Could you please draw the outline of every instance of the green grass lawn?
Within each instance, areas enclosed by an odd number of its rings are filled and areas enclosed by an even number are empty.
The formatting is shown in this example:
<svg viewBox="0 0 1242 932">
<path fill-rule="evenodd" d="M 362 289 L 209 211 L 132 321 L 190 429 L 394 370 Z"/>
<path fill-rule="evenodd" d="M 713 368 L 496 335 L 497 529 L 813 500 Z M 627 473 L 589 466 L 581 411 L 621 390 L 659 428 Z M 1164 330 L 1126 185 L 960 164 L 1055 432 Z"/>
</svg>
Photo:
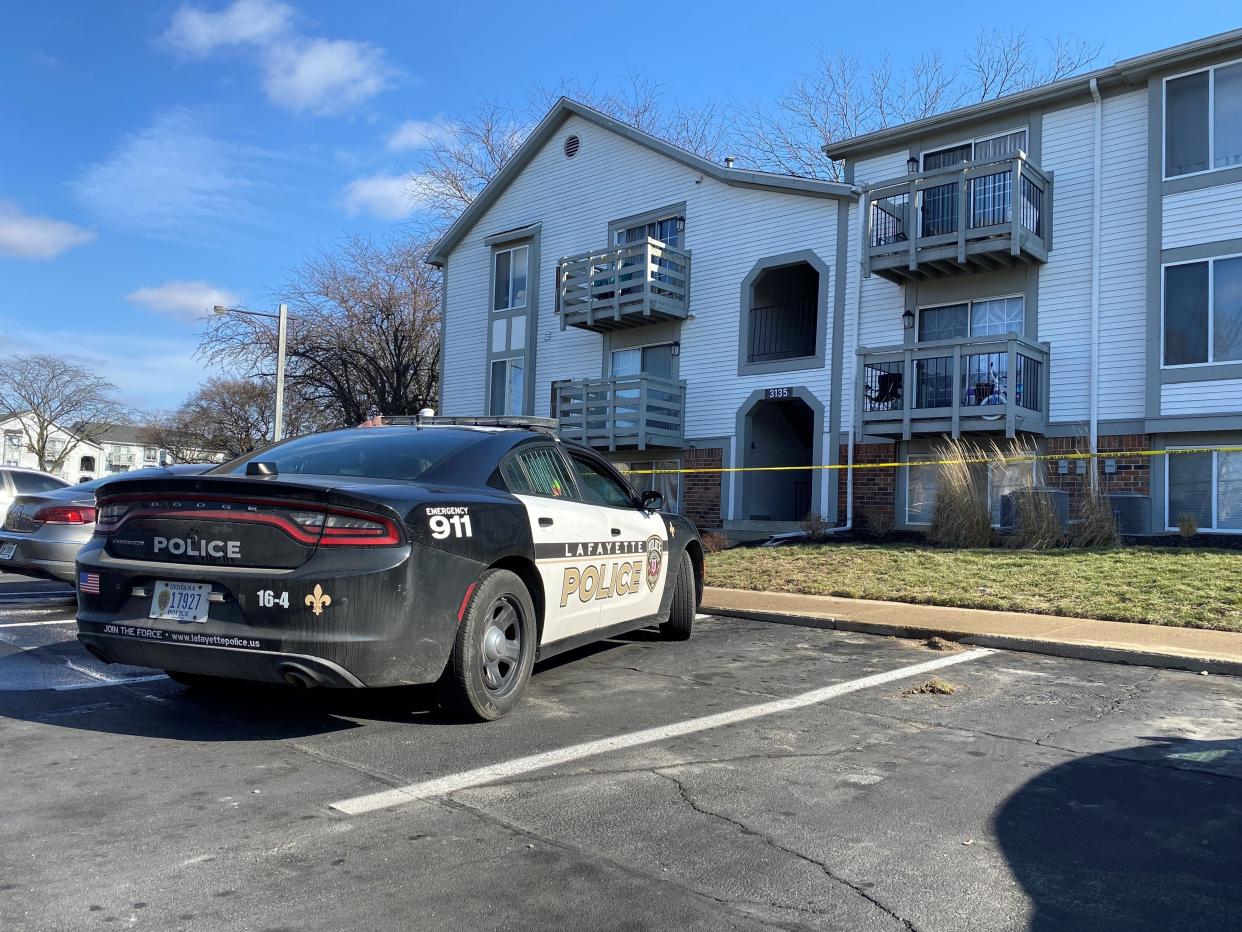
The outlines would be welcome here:
<svg viewBox="0 0 1242 932">
<path fill-rule="evenodd" d="M 1133 547 L 1110 550 L 952 550 L 913 545 L 830 543 L 772 548 L 737 548 L 708 556 L 708 584 L 714 586 L 1052 614 L 1134 622 L 1242 631 L 1242 551 Z"/>
</svg>

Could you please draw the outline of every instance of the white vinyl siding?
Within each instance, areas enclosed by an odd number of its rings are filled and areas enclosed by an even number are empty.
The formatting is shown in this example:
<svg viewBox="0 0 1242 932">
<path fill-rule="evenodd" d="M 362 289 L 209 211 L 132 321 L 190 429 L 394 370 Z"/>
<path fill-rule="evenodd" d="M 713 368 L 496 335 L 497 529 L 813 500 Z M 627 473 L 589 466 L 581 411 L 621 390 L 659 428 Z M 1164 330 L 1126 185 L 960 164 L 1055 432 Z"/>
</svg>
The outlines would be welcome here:
<svg viewBox="0 0 1242 932">
<path fill-rule="evenodd" d="M 562 332 L 556 310 L 555 279 L 558 259 L 607 246 L 610 221 L 671 204 L 686 203 L 684 245 L 692 254 L 691 318 L 681 325 L 680 376 L 687 381 L 685 437 L 732 436 L 738 407 L 753 390 L 777 384 L 805 384 L 827 408 L 830 375 L 823 367 L 772 375 L 736 376 L 741 281 L 759 259 L 810 248 L 832 270 L 826 288 L 836 288 L 836 200 L 729 186 L 698 173 L 651 150 L 575 116 L 567 120 L 449 256 L 445 359 L 444 414 L 470 414 L 482 411 L 490 250 L 483 244 L 484 236 L 541 222 L 540 267 L 531 271 L 531 288 L 539 288 L 538 317 L 525 336 L 536 348 L 533 415 L 549 414 L 551 380 L 602 377 L 603 337 L 571 326 Z M 581 149 L 572 161 L 563 157 L 562 142 L 569 133 L 581 136 Z"/>
<path fill-rule="evenodd" d="M 1162 248 L 1167 249 L 1199 245 L 1231 239 L 1242 238 L 1242 182 L 1209 187 L 1168 195 L 1163 198 L 1163 225 Z"/>
<path fill-rule="evenodd" d="M 1223 379 L 1217 380 L 1172 383 L 1161 386 L 1161 416 L 1172 416 L 1237 412 L 1242 411 L 1242 379 Z"/>
</svg>

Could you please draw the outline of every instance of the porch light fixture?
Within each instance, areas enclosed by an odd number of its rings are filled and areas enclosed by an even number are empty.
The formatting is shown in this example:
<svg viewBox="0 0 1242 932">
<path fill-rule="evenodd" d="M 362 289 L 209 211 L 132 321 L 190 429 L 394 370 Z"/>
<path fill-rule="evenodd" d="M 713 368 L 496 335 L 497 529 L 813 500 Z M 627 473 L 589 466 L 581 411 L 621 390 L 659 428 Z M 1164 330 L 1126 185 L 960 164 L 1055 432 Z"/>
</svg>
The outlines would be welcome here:
<svg viewBox="0 0 1242 932">
<path fill-rule="evenodd" d="M 671 355 L 674 357 L 680 357 L 680 352 L 681 346 L 680 341 L 674 341 L 671 345 Z"/>
<path fill-rule="evenodd" d="M 908 173 L 913 174 L 917 173 L 919 166 L 919 159 L 912 154 L 907 160 L 906 164 Z"/>
<path fill-rule="evenodd" d="M 907 330 L 913 329 L 915 321 L 915 317 L 914 312 L 907 308 L 902 315 L 903 328 Z"/>
</svg>

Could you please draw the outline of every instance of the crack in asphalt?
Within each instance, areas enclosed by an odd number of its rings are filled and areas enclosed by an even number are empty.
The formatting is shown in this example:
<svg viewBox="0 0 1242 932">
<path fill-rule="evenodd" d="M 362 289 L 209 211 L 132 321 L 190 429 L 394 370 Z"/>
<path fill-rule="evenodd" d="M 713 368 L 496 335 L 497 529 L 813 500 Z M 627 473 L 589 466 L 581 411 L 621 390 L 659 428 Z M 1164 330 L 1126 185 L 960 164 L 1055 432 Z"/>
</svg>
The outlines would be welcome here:
<svg viewBox="0 0 1242 932">
<path fill-rule="evenodd" d="M 1082 725 L 1093 724 L 1119 711 L 1126 702 L 1137 698 L 1142 688 L 1154 681 L 1162 670 L 1156 668 L 1150 675 L 1141 680 L 1128 684 L 1123 687 L 1125 691 L 1116 696 L 1094 716 L 1053 730 L 1034 743 L 1046 746 L 1051 746 L 1046 744 L 1053 736 L 1067 732 Z"/>
<path fill-rule="evenodd" d="M 747 836 L 756 838 L 774 849 L 818 868 L 830 879 L 844 886 L 912 932 L 917 932 L 917 927 L 910 921 L 879 900 L 859 885 L 835 873 L 829 865 L 781 843 L 771 836 L 750 827 L 740 820 L 702 806 L 693 799 L 684 783 L 673 774 L 665 772 L 668 768 L 655 768 L 650 772 L 671 782 L 676 786 L 683 801 L 696 812 L 723 822 L 734 827 Z M 822 910 L 807 910 L 822 914 Z"/>
<path fill-rule="evenodd" d="M 643 669 L 637 666 L 620 664 L 611 664 L 591 659 L 593 663 L 612 669 L 625 670 L 645 675 L 656 676 L 676 679 L 696 686 L 708 688 L 724 688 L 744 695 L 776 699 L 783 698 L 780 694 L 756 690 L 751 690 L 725 683 L 707 682 L 688 675 L 682 675 Z"/>
</svg>

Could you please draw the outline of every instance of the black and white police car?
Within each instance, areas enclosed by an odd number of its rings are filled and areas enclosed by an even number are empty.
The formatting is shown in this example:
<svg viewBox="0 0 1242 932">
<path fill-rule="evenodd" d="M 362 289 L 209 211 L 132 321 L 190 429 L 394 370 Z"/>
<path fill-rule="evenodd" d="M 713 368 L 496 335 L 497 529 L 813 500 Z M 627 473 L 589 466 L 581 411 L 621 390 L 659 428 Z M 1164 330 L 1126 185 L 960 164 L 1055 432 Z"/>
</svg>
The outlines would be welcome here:
<svg viewBox="0 0 1242 932">
<path fill-rule="evenodd" d="M 78 554 L 78 638 L 95 657 L 111 662 L 159 668 L 186 685 L 222 685 L 233 679 L 281 682 L 296 686 L 372 687 L 438 682 L 442 705 L 463 717 L 490 721 L 514 708 L 526 688 L 535 661 L 593 641 L 654 624 L 670 640 L 688 639 L 703 589 L 705 551 L 692 522 L 663 512 L 660 493 L 637 493 L 611 465 L 591 449 L 557 439 L 554 421 L 504 418 L 418 418 L 407 423 L 327 432 L 283 441 L 199 475 L 112 481 L 98 501 L 97 532 Z"/>
</svg>

